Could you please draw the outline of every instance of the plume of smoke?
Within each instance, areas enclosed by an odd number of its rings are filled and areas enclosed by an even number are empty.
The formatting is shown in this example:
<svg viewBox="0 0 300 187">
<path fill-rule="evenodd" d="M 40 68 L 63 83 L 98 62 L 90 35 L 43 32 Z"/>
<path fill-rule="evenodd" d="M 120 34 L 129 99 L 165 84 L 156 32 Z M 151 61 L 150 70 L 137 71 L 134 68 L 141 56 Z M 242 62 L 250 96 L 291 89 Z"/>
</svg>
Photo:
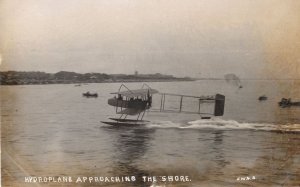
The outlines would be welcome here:
<svg viewBox="0 0 300 187">
<path fill-rule="evenodd" d="M 227 83 L 231 84 L 232 85 L 236 86 L 240 88 L 242 88 L 242 86 L 240 78 L 234 74 L 228 74 L 224 75 L 224 77 Z"/>
</svg>

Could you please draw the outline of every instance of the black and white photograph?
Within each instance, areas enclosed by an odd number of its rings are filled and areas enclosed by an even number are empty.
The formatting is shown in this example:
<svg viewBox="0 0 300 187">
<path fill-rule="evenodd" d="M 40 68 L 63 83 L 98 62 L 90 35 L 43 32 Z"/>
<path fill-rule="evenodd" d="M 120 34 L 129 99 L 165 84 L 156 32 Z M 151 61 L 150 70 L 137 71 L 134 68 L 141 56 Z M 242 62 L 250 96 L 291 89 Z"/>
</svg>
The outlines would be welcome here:
<svg viewBox="0 0 300 187">
<path fill-rule="evenodd" d="M 300 0 L 98 0 L 0 0 L 0 58 L 1 144 L 1 187 L 69 187 L 73 186 L 136 187 L 300 187 Z"/>
</svg>

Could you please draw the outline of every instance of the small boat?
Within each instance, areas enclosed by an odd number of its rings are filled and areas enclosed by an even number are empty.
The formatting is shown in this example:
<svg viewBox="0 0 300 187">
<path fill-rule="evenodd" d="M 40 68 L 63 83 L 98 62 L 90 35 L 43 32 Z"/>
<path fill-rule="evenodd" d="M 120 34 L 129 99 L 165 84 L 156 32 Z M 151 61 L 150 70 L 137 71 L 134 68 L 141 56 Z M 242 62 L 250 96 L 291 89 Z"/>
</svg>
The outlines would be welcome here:
<svg viewBox="0 0 300 187">
<path fill-rule="evenodd" d="M 280 107 L 284 108 L 284 107 L 299 106 L 300 106 L 300 102 L 293 102 L 292 103 L 291 98 L 287 99 L 286 98 L 282 98 L 280 102 L 278 103 Z"/>
<path fill-rule="evenodd" d="M 82 96 L 87 97 L 98 97 L 98 94 L 97 93 L 93 93 L 87 92 L 82 94 L 84 95 Z"/>
<path fill-rule="evenodd" d="M 258 100 L 260 101 L 264 101 L 268 99 L 267 96 L 263 95 L 259 97 Z"/>
</svg>

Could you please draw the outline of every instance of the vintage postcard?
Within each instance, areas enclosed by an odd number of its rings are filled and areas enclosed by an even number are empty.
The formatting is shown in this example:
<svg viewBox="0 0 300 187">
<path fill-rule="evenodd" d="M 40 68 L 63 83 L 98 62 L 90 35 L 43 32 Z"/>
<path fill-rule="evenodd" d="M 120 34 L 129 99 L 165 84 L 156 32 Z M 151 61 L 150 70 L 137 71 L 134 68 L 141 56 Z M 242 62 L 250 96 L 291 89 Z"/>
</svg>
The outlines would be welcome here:
<svg viewBox="0 0 300 187">
<path fill-rule="evenodd" d="M 1 167 L 1 186 L 39 186 L 106 186 L 121 187 L 125 186 L 166 187 L 273 186 L 295 187 L 300 185 L 300 10 L 299 0 L 90 0 L 0 0 L 0 27 Z"/>
</svg>

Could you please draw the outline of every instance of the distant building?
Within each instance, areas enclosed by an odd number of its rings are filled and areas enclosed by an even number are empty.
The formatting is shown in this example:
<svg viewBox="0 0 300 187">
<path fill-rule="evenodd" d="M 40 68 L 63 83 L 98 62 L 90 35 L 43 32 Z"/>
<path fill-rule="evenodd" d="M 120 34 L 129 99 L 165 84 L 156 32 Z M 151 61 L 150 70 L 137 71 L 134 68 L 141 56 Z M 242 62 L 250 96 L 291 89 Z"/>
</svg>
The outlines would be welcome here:
<svg viewBox="0 0 300 187">
<path fill-rule="evenodd" d="M 138 71 L 136 71 L 134 73 L 136 77 L 138 75 Z"/>
</svg>

